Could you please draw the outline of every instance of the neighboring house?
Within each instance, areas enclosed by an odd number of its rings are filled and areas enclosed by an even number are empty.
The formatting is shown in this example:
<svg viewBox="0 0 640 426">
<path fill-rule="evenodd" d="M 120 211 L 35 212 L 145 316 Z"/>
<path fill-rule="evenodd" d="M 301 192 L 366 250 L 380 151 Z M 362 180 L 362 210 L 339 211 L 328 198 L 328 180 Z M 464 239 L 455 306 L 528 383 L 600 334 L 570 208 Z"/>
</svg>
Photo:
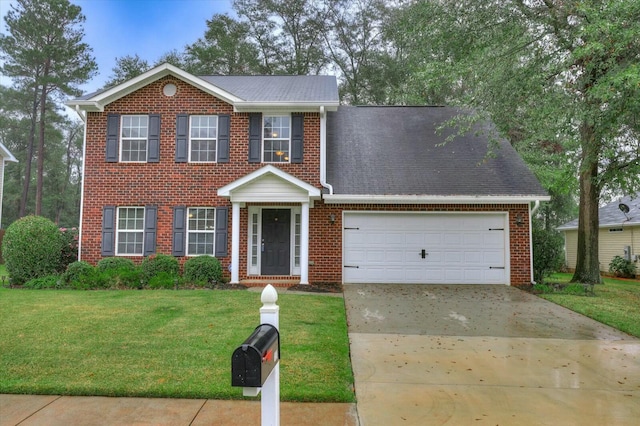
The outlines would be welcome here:
<svg viewBox="0 0 640 426">
<path fill-rule="evenodd" d="M 319 282 L 487 283 L 521 285 L 532 281 L 530 215 L 533 207 L 549 197 L 509 144 L 501 140 L 494 157 L 487 157 L 488 137 L 468 134 L 441 146 L 448 132 L 436 133 L 436 128 L 458 113 L 455 109 L 436 107 L 341 107 L 334 76 L 194 76 L 166 63 L 118 86 L 67 102 L 84 117 L 86 129 L 80 248 L 80 259 L 95 263 L 105 256 L 125 256 L 136 259 L 155 253 L 173 254 L 183 263 L 188 256 L 204 254 L 218 256 L 233 283 L 289 285 Z"/>
<path fill-rule="evenodd" d="M 0 228 L 2 228 L 2 201 L 3 197 L 4 177 L 4 171 L 6 162 L 19 162 L 8 149 L 3 145 L 5 144 L 0 143 L 0 160 L 1 158 L 0 165 Z"/>
<path fill-rule="evenodd" d="M 616 256 L 624 257 L 636 263 L 640 262 L 640 192 L 632 196 L 628 196 L 599 208 L 599 233 L 598 237 L 599 245 L 599 251 L 600 271 L 608 273 L 610 261 Z M 578 218 L 557 228 L 563 232 L 565 240 L 565 252 L 566 266 L 570 269 L 575 269 L 577 256 Z"/>
</svg>

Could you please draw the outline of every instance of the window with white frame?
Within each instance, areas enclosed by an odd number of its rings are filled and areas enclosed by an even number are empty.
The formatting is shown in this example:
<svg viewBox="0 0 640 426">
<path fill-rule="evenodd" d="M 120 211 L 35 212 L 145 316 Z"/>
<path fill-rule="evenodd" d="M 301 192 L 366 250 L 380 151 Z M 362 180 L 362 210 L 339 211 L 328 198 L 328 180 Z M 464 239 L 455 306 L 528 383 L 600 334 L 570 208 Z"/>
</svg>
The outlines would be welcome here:
<svg viewBox="0 0 640 426">
<path fill-rule="evenodd" d="M 214 255 L 215 227 L 215 208 L 204 207 L 188 208 L 187 233 L 187 255 L 191 256 L 204 255 Z"/>
<path fill-rule="evenodd" d="M 218 117 L 214 115 L 194 115 L 189 117 L 190 121 L 189 150 L 189 161 L 194 162 L 215 162 L 216 158 L 218 123 Z"/>
<path fill-rule="evenodd" d="M 290 116 L 264 116 L 263 121 L 263 162 L 273 162 L 278 163 L 290 161 Z"/>
<path fill-rule="evenodd" d="M 117 255 L 143 255 L 144 228 L 144 217 L 145 207 L 119 207 L 117 211 L 117 224 L 116 239 Z"/>
<path fill-rule="evenodd" d="M 147 115 L 123 115 L 121 126 L 121 141 L 120 145 L 121 149 L 120 156 L 122 162 L 145 162 L 147 158 L 148 124 L 149 119 Z"/>
</svg>

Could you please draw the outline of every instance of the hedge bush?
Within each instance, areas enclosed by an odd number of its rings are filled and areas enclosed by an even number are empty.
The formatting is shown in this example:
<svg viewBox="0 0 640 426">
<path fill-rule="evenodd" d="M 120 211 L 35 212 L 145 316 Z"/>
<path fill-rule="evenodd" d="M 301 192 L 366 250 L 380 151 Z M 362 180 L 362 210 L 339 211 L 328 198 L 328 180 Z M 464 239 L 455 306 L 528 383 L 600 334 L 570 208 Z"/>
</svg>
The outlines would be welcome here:
<svg viewBox="0 0 640 426">
<path fill-rule="evenodd" d="M 89 289 L 96 288 L 95 280 L 96 270 L 91 264 L 83 261 L 76 261 L 69 264 L 66 270 L 62 275 L 61 279 L 61 283 L 66 287 L 78 289 Z"/>
<path fill-rule="evenodd" d="M 126 269 L 127 270 L 135 270 L 137 267 L 134 262 L 130 259 L 121 257 L 109 257 L 101 259 L 96 266 L 99 272 L 110 270 Z"/>
<path fill-rule="evenodd" d="M 178 259 L 172 256 L 163 254 L 155 254 L 144 259 L 141 265 L 143 279 L 145 284 L 149 284 L 150 280 L 162 273 L 164 273 L 165 277 L 169 276 L 172 281 L 180 276 L 180 269 Z"/>
<path fill-rule="evenodd" d="M 632 262 L 620 256 L 614 256 L 609 265 L 609 272 L 617 277 L 628 278 L 633 278 L 636 274 L 636 265 Z"/>
<path fill-rule="evenodd" d="M 48 275 L 50 276 L 41 277 L 32 279 L 24 283 L 23 287 L 29 289 L 56 289 L 61 288 L 61 283 L 59 275 Z"/>
<path fill-rule="evenodd" d="M 23 284 L 35 278 L 41 278 L 63 272 L 66 265 L 62 265 L 62 254 L 64 241 L 61 232 L 51 220 L 38 216 L 26 216 L 12 223 L 7 229 L 3 241 L 2 249 L 7 271 L 13 284 Z"/>
<path fill-rule="evenodd" d="M 221 263 L 217 258 L 205 255 L 200 256 L 189 258 L 184 265 L 184 279 L 193 284 L 205 285 L 209 283 L 222 282 L 223 274 Z"/>
</svg>

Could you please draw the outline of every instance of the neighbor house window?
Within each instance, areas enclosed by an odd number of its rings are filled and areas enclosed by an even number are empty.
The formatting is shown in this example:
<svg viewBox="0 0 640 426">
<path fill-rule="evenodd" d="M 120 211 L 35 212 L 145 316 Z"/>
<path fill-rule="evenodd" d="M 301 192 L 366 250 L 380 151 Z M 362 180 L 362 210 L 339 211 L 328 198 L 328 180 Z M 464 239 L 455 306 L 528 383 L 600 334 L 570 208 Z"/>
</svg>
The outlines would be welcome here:
<svg viewBox="0 0 640 426">
<path fill-rule="evenodd" d="M 116 254 L 121 255 L 143 255 L 144 225 L 144 217 L 145 207 L 119 207 L 117 211 L 117 228 L 116 233 L 117 243 L 117 250 Z"/>
<path fill-rule="evenodd" d="M 120 157 L 122 162 L 147 162 L 147 150 L 149 117 L 146 115 L 122 115 L 121 132 L 121 150 Z"/>
<path fill-rule="evenodd" d="M 189 149 L 190 161 L 195 162 L 216 162 L 216 154 L 218 127 L 218 117 L 213 115 L 205 116 L 189 116 L 190 120 Z"/>
<path fill-rule="evenodd" d="M 214 255 L 215 227 L 215 208 L 188 208 L 187 231 L 187 255 L 195 256 L 196 255 Z"/>
<path fill-rule="evenodd" d="M 290 162 L 290 116 L 264 116 L 263 121 L 263 162 Z"/>
</svg>

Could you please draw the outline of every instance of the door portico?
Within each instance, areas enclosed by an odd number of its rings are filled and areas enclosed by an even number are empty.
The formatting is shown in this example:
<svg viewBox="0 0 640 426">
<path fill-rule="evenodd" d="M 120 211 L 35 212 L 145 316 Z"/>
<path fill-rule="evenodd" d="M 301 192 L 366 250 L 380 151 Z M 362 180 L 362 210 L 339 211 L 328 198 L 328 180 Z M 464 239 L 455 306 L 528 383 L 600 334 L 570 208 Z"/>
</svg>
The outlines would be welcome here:
<svg viewBox="0 0 640 426">
<path fill-rule="evenodd" d="M 308 284 L 309 246 L 309 208 L 313 208 L 313 202 L 322 196 L 319 189 L 271 165 L 267 165 L 219 189 L 218 195 L 229 198 L 232 204 L 231 283 L 239 283 L 240 268 L 246 268 L 247 275 L 282 275 L 288 269 L 287 275 L 300 275 L 300 284 Z M 248 244 L 247 265 L 240 265 L 240 241 L 241 237 L 240 214 L 242 208 L 248 208 L 249 224 L 246 235 Z"/>
</svg>

